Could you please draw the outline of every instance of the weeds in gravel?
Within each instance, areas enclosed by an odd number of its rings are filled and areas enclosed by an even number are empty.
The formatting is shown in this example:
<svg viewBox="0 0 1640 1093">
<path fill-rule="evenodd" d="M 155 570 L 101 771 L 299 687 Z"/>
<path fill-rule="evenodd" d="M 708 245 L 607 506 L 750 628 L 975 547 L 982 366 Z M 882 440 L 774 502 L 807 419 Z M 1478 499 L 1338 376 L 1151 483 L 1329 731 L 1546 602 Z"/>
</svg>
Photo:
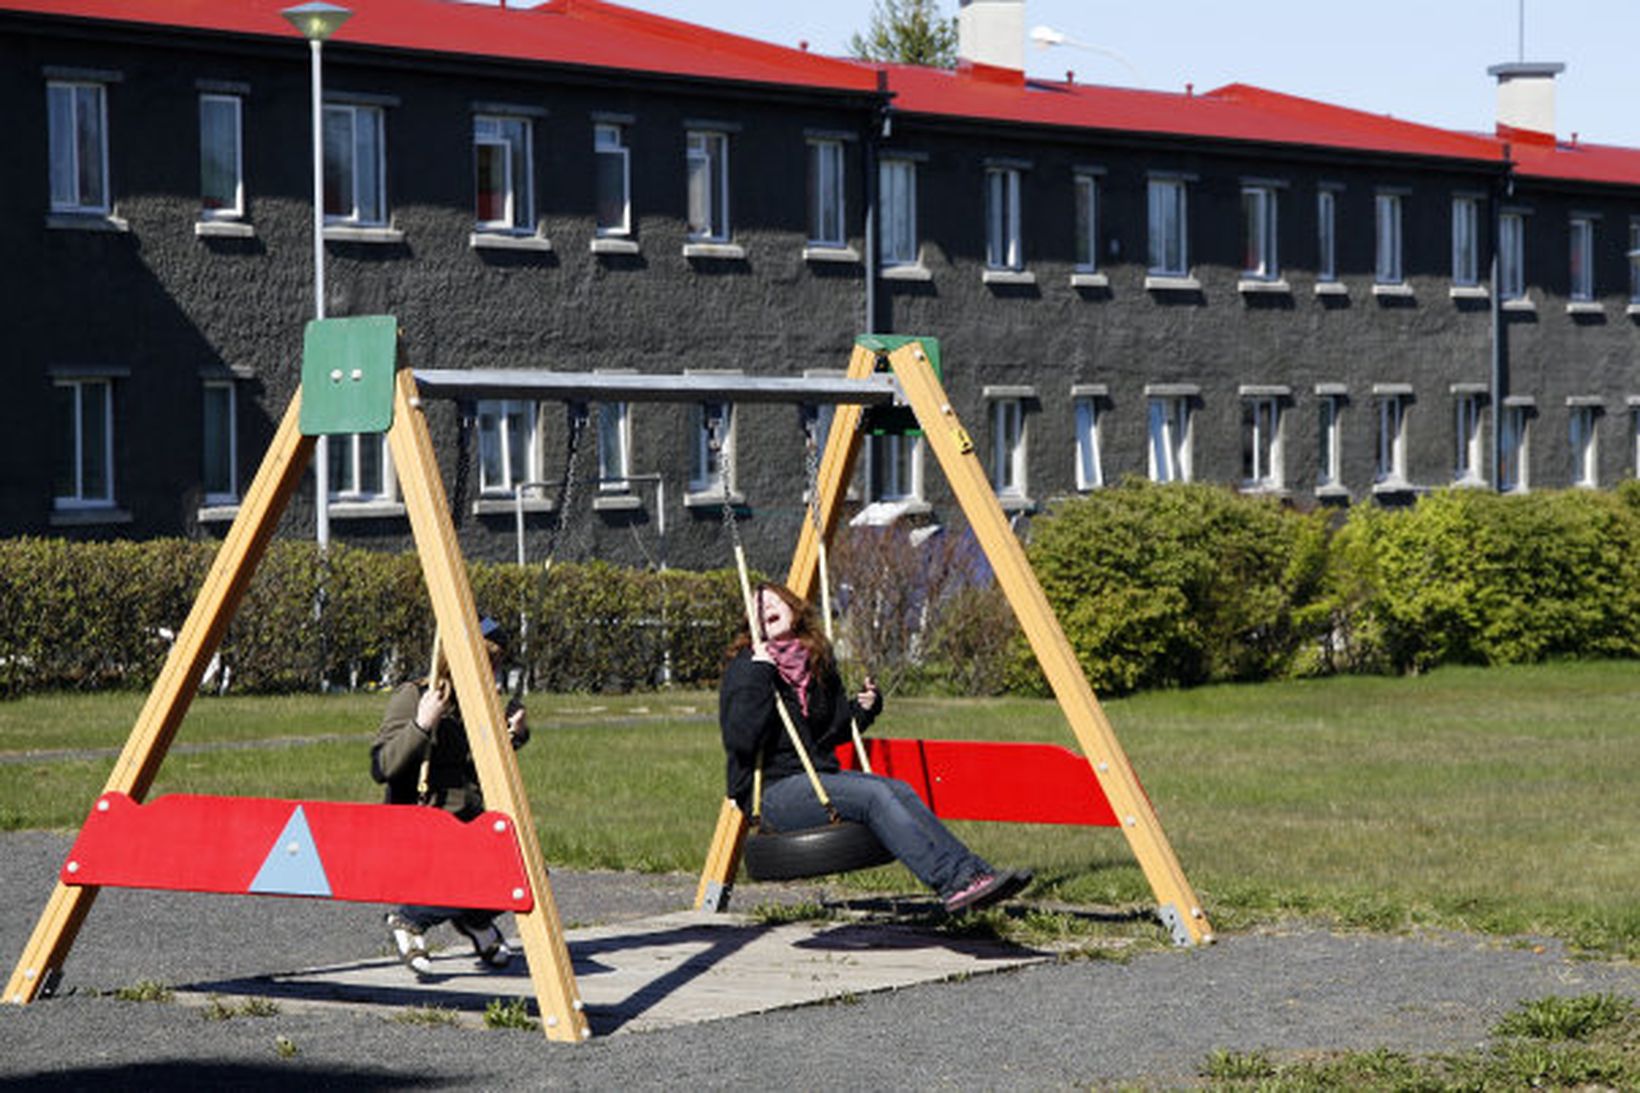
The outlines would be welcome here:
<svg viewBox="0 0 1640 1093">
<path fill-rule="evenodd" d="M 458 1012 L 447 1007 L 433 1005 L 407 1008 L 395 1013 L 390 1020 L 401 1024 L 427 1026 L 460 1026 L 460 1016 Z"/>
<path fill-rule="evenodd" d="M 172 989 L 153 980 L 141 980 L 132 985 L 115 989 L 114 998 L 123 1001 L 169 1003 L 175 998 Z"/>
<path fill-rule="evenodd" d="M 485 1027 L 492 1029 L 510 1029 L 535 1030 L 539 1028 L 539 1023 L 528 1015 L 528 1002 L 522 998 L 515 998 L 509 1001 L 496 998 L 487 1003 L 483 1018 Z"/>
<path fill-rule="evenodd" d="M 760 903 L 750 909 L 747 914 L 755 923 L 765 926 L 776 926 L 799 922 L 822 922 L 834 920 L 839 916 L 836 911 L 814 901 L 806 901 L 794 904 Z"/>
<path fill-rule="evenodd" d="M 274 1042 L 276 1054 L 283 1059 L 295 1058 L 299 1053 L 299 1048 L 292 1039 L 284 1035 L 277 1035 Z"/>
<path fill-rule="evenodd" d="M 270 999 L 251 997 L 236 1005 L 230 1001 L 224 1001 L 220 996 L 212 994 L 202 1012 L 204 1019 L 210 1021 L 225 1021 L 237 1016 L 260 1017 L 276 1016 L 280 1011 L 278 1004 Z"/>
<path fill-rule="evenodd" d="M 1523 1003 L 1495 1026 L 1494 1033 L 1501 1036 L 1526 1037 L 1546 1041 L 1583 1040 L 1594 1032 L 1622 1022 L 1635 1011 L 1635 1002 L 1614 994 L 1595 994 L 1575 997 L 1550 996 Z"/>
</svg>

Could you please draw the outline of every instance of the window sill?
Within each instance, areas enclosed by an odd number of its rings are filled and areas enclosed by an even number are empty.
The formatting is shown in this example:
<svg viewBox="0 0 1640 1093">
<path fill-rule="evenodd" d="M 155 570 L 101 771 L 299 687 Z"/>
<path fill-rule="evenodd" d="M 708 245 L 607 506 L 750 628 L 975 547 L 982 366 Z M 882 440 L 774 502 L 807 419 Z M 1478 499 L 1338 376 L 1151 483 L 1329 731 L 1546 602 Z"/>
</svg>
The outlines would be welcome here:
<svg viewBox="0 0 1640 1093">
<path fill-rule="evenodd" d="M 54 509 L 50 516 L 50 525 L 56 527 L 74 527 L 119 524 L 128 524 L 133 522 L 132 514 L 127 510 L 114 506 L 91 506 L 79 508 L 66 508 Z"/>
<path fill-rule="evenodd" d="M 919 262 L 901 264 L 884 267 L 880 273 L 880 279 L 887 281 L 926 282 L 933 280 L 932 271 Z"/>
<path fill-rule="evenodd" d="M 1200 280 L 1192 276 L 1150 274 L 1144 278 L 1144 287 L 1146 291 L 1169 292 L 1200 292 L 1202 287 Z"/>
<path fill-rule="evenodd" d="M 997 269 L 985 269 L 982 274 L 982 283 L 1004 285 L 1036 285 L 1036 278 L 1033 272 L 1025 270 Z"/>
<path fill-rule="evenodd" d="M 857 264 L 862 260 L 859 253 L 854 247 L 812 243 L 805 246 L 802 252 L 803 259 L 808 262 L 823 263 L 838 263 Z"/>
<path fill-rule="evenodd" d="M 1248 483 L 1244 482 L 1238 486 L 1238 493 L 1244 496 L 1274 498 L 1285 498 L 1291 496 L 1291 491 L 1283 485 L 1271 483 Z"/>
<path fill-rule="evenodd" d="M 1529 297 L 1506 298 L 1501 305 L 1503 311 L 1530 313 L 1535 313 L 1537 309 L 1536 303 Z"/>
<path fill-rule="evenodd" d="M 1573 301 L 1566 304 L 1566 313 L 1570 315 L 1605 315 L 1605 309 L 1601 303 L 1594 301 Z"/>
<path fill-rule="evenodd" d="M 721 490 L 689 492 L 685 494 L 683 503 L 685 508 L 701 508 L 720 507 L 726 502 L 733 506 L 740 506 L 745 504 L 745 496 L 737 491 L 732 491 L 726 496 Z"/>
<path fill-rule="evenodd" d="M 640 245 L 635 239 L 623 237 L 595 237 L 590 241 L 589 252 L 596 254 L 611 254 L 630 255 L 642 253 Z"/>
<path fill-rule="evenodd" d="M 915 498 L 903 498 L 891 500 L 878 500 L 864 505 L 849 522 L 852 527 L 884 527 L 892 524 L 901 517 L 924 515 L 932 512 L 932 506 L 923 500 Z"/>
<path fill-rule="evenodd" d="M 194 226 L 195 237 L 206 238 L 253 238 L 257 235 L 254 225 L 241 220 L 220 219 L 197 221 Z"/>
<path fill-rule="evenodd" d="M 1291 295 L 1291 287 L 1285 279 L 1270 279 L 1244 278 L 1237 281 L 1237 292 L 1244 294 L 1274 294 Z"/>
<path fill-rule="evenodd" d="M 1403 479 L 1389 479 L 1373 483 L 1372 492 L 1375 496 L 1392 495 L 1401 495 L 1416 492 L 1417 487 Z"/>
<path fill-rule="evenodd" d="M 1347 297 L 1350 293 L 1347 285 L 1340 281 L 1332 281 L 1318 281 L 1315 285 L 1313 291 L 1315 296 L 1332 296 Z"/>
<path fill-rule="evenodd" d="M 1640 301 L 1635 301 L 1629 303 L 1626 307 L 1625 314 L 1629 316 L 1640 316 Z"/>
<path fill-rule="evenodd" d="M 1109 288 L 1109 278 L 1105 273 L 1092 271 L 1072 273 L 1070 277 L 1070 285 L 1075 288 Z"/>
<path fill-rule="evenodd" d="M 1036 502 L 1028 496 L 1012 495 L 1003 496 L 999 495 L 997 501 L 1000 508 L 1006 513 L 1030 512 L 1036 510 Z"/>
<path fill-rule="evenodd" d="M 209 503 L 199 508 L 196 513 L 196 519 L 201 523 L 215 523 L 230 522 L 238 517 L 239 509 L 239 504 L 235 502 L 223 502 L 219 503 Z"/>
<path fill-rule="evenodd" d="M 620 492 L 612 492 L 594 497 L 592 503 L 593 511 L 628 511 L 642 508 L 642 499 L 638 496 L 630 493 Z"/>
<path fill-rule="evenodd" d="M 1382 298 L 1412 298 L 1416 295 L 1412 285 L 1404 283 L 1375 283 L 1372 288 L 1372 296 Z"/>
<path fill-rule="evenodd" d="M 723 242 L 694 242 L 683 245 L 682 252 L 684 257 L 690 259 L 733 260 L 744 260 L 746 256 L 745 248 L 738 244 Z"/>
<path fill-rule="evenodd" d="M 1454 285 L 1449 288 L 1449 298 L 1456 300 L 1483 300 L 1491 297 L 1488 287 L 1481 285 Z"/>
<path fill-rule="evenodd" d="M 1483 490 L 1489 488 L 1489 482 L 1477 476 L 1467 476 L 1453 479 L 1452 487 L 1456 489 Z"/>
<path fill-rule="evenodd" d="M 468 246 L 472 249 L 489 249 L 513 251 L 550 252 L 554 249 L 551 242 L 546 236 L 527 233 L 511 233 L 503 231 L 484 231 L 480 230 L 470 233 Z"/>
<path fill-rule="evenodd" d="M 1351 491 L 1346 487 L 1334 483 L 1316 486 L 1314 493 L 1318 499 L 1329 500 L 1351 500 Z"/>
<path fill-rule="evenodd" d="M 475 499 L 472 504 L 472 513 L 477 516 L 512 515 L 516 513 L 519 507 L 513 498 L 497 496 Z M 528 514 L 555 512 L 556 504 L 552 500 L 538 496 L 524 498 L 522 505 L 522 511 Z"/>
<path fill-rule="evenodd" d="M 113 233 L 129 233 L 131 229 L 128 221 L 109 213 L 86 213 L 58 212 L 48 214 L 46 218 L 46 228 L 54 230 L 62 230 Z"/>
<path fill-rule="evenodd" d="M 384 226 L 357 226 L 326 224 L 322 230 L 324 242 L 331 243 L 400 244 L 404 241 L 404 233 L 400 230 Z"/>
<path fill-rule="evenodd" d="M 370 501 L 338 501 L 334 500 L 329 503 L 328 512 L 331 517 L 337 519 L 363 519 L 404 516 L 406 511 L 403 502 L 382 500 Z"/>
</svg>

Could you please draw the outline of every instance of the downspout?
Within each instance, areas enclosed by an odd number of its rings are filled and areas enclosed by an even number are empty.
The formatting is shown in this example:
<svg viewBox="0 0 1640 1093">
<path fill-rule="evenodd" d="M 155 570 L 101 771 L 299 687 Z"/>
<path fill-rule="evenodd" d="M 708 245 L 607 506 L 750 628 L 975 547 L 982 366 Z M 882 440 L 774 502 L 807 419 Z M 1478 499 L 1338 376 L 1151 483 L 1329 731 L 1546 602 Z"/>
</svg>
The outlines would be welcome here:
<svg viewBox="0 0 1640 1093">
<path fill-rule="evenodd" d="M 1503 147 L 1503 171 L 1493 184 L 1490 205 L 1490 371 L 1489 388 L 1491 393 L 1493 424 L 1491 439 L 1491 485 L 1495 493 L 1503 493 L 1503 427 L 1507 389 L 1507 368 L 1508 346 L 1501 295 L 1501 251 L 1500 242 L 1503 201 L 1514 193 L 1513 167 L 1511 146 L 1506 142 Z"/>
<path fill-rule="evenodd" d="M 886 69 L 878 69 L 877 80 L 880 98 L 874 108 L 864 136 L 862 157 L 864 204 L 864 279 L 865 283 L 864 320 L 865 334 L 883 333 L 878 329 L 879 265 L 879 242 L 878 219 L 879 196 L 878 147 L 888 128 L 888 81 Z"/>
</svg>

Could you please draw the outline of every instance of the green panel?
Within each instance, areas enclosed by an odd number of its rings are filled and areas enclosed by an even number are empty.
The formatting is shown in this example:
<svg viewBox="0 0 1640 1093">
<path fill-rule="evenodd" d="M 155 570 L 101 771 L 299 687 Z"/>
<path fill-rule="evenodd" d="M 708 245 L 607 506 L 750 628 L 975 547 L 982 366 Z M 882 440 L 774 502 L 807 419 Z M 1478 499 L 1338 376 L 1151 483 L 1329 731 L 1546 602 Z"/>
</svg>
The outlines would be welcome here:
<svg viewBox="0 0 1640 1093">
<path fill-rule="evenodd" d="M 398 325 L 394 316 L 365 316 L 310 321 L 305 328 L 302 370 L 301 433 L 307 436 L 386 432 L 393 422 L 393 388 L 398 346 Z"/>
<path fill-rule="evenodd" d="M 920 342 L 937 379 L 943 383 L 940 342 L 937 338 L 926 336 L 868 334 L 857 336 L 856 345 L 874 352 L 879 356 L 878 371 L 887 371 L 886 355 L 913 342 Z M 863 411 L 861 428 L 869 435 L 922 435 L 914 414 L 909 406 L 868 406 Z"/>
</svg>

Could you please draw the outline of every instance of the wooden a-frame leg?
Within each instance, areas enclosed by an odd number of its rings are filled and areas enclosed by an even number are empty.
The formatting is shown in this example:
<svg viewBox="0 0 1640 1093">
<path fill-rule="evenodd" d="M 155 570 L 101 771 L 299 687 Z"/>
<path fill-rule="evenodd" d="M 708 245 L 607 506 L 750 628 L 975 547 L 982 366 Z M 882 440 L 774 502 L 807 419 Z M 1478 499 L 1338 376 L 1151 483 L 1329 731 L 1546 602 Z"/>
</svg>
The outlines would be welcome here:
<svg viewBox="0 0 1640 1093">
<path fill-rule="evenodd" d="M 147 793 L 197 689 L 210 658 L 217 649 L 312 454 L 313 440 L 299 433 L 299 393 L 292 400 L 260 468 L 220 549 L 102 792 L 122 792 L 141 802 Z M 100 889 L 94 886 L 71 886 L 58 882 L 5 989 L 4 1001 L 20 1005 L 32 1001 L 57 976 Z"/>
<path fill-rule="evenodd" d="M 510 816 L 534 899 L 532 910 L 516 914 L 545 1035 L 551 1040 L 579 1041 L 591 1036 L 533 821 L 481 635 L 477 612 L 412 372 L 402 367 L 396 376 L 395 415 L 388 439 L 437 622 L 445 642 L 445 653 L 487 807 Z"/>
</svg>

